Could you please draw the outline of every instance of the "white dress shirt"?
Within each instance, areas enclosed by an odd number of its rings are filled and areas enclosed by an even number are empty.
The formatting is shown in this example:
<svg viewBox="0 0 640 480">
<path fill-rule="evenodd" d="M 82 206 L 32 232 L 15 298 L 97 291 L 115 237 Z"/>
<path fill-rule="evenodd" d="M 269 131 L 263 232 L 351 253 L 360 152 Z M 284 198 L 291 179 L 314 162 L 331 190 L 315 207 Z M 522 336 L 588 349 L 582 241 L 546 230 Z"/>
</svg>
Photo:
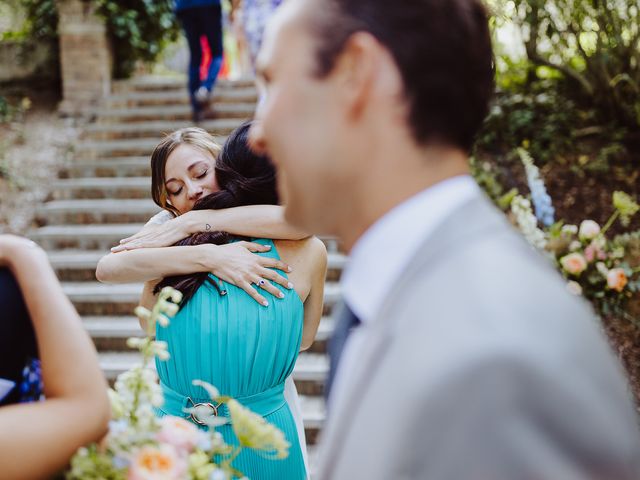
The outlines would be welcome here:
<svg viewBox="0 0 640 480">
<path fill-rule="evenodd" d="M 417 194 L 395 207 L 374 223 L 358 240 L 352 249 L 341 280 L 342 293 L 345 301 L 364 326 L 374 319 L 392 287 L 399 279 L 419 247 L 426 239 L 451 212 L 478 193 L 479 188 L 471 176 L 463 175 L 450 178 L 434 185 Z M 345 344 L 329 401 L 331 405 L 340 398 L 340 392 L 344 390 L 341 386 L 349 383 L 352 362 L 357 362 L 359 351 L 366 342 L 367 328 L 356 327 Z"/>
</svg>

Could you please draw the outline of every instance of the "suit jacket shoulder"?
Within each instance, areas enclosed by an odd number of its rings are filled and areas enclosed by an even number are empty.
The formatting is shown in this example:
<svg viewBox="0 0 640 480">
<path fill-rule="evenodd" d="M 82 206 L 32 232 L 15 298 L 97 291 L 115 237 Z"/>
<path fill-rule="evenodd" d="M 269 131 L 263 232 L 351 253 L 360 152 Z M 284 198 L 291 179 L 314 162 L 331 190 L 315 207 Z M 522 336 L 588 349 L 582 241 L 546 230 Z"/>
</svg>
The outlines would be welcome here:
<svg viewBox="0 0 640 480">
<path fill-rule="evenodd" d="M 501 214 L 480 198 L 458 210 L 424 244 L 368 329 L 368 351 L 362 357 L 369 367 L 362 367 L 337 413 L 340 418 L 330 419 L 325 442 L 336 443 L 324 458 L 330 464 L 326 478 L 450 478 L 498 479 L 528 478 L 633 478 L 640 470 L 635 459 L 640 451 L 636 422 L 623 375 L 586 303 L 567 294 L 563 281 L 550 265 L 515 233 Z M 563 475 L 567 472 L 590 469 L 593 455 L 600 455 L 602 477 Z"/>
</svg>

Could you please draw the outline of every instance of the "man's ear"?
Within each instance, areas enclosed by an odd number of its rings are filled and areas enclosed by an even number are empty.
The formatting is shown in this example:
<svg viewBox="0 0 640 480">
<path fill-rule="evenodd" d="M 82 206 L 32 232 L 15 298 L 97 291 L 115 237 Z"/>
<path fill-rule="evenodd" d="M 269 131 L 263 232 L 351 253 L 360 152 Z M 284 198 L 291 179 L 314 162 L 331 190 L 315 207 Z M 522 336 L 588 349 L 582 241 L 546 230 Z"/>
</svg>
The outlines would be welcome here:
<svg viewBox="0 0 640 480">
<path fill-rule="evenodd" d="M 364 32 L 358 32 L 351 35 L 345 43 L 344 47 L 337 60 L 332 73 L 335 77 L 341 92 L 342 102 L 348 108 L 350 116 L 356 118 L 362 114 L 370 100 L 373 92 L 380 63 L 380 58 L 383 47 L 371 34 Z"/>
</svg>

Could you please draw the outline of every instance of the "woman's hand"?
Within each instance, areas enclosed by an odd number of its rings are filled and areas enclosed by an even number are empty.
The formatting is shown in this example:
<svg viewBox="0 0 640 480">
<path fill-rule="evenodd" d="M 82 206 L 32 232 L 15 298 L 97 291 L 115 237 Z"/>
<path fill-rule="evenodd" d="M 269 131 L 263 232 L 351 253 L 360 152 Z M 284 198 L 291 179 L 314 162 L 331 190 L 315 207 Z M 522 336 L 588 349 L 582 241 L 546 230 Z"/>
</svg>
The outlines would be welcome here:
<svg viewBox="0 0 640 480">
<path fill-rule="evenodd" d="M 257 286 L 278 298 L 283 298 L 284 294 L 269 281 L 272 281 L 288 289 L 294 288 L 290 281 L 279 274 L 273 269 L 277 269 L 288 272 L 292 271 L 291 267 L 280 260 L 256 255 L 251 252 L 263 252 L 269 250 L 271 246 L 243 241 L 217 246 L 211 255 L 211 272 L 219 278 L 244 290 L 255 300 L 259 303 L 266 306 L 268 302 L 253 285 Z"/>
<path fill-rule="evenodd" d="M 144 227 L 141 231 L 129 237 L 120 240 L 119 245 L 110 249 L 114 253 L 141 248 L 156 248 L 172 246 L 177 242 L 189 236 L 193 233 L 188 230 L 187 225 L 182 216 L 172 219 L 160 225 L 156 224 L 152 224 Z"/>
</svg>

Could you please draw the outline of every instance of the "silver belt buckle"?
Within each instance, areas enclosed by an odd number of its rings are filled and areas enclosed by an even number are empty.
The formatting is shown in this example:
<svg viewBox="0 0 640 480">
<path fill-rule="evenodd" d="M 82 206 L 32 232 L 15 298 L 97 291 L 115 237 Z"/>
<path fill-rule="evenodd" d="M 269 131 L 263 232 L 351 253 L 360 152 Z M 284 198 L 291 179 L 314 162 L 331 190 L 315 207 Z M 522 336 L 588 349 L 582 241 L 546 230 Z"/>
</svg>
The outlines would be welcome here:
<svg viewBox="0 0 640 480">
<path fill-rule="evenodd" d="M 207 407 L 211 410 L 210 416 L 218 416 L 218 409 L 221 404 L 215 405 L 211 403 L 206 402 L 202 403 L 193 403 L 193 410 L 203 410 L 202 407 Z M 190 415 L 191 420 L 195 422 L 196 424 L 205 426 L 208 424 L 200 419 L 197 414 L 201 412 L 192 412 Z"/>
</svg>

